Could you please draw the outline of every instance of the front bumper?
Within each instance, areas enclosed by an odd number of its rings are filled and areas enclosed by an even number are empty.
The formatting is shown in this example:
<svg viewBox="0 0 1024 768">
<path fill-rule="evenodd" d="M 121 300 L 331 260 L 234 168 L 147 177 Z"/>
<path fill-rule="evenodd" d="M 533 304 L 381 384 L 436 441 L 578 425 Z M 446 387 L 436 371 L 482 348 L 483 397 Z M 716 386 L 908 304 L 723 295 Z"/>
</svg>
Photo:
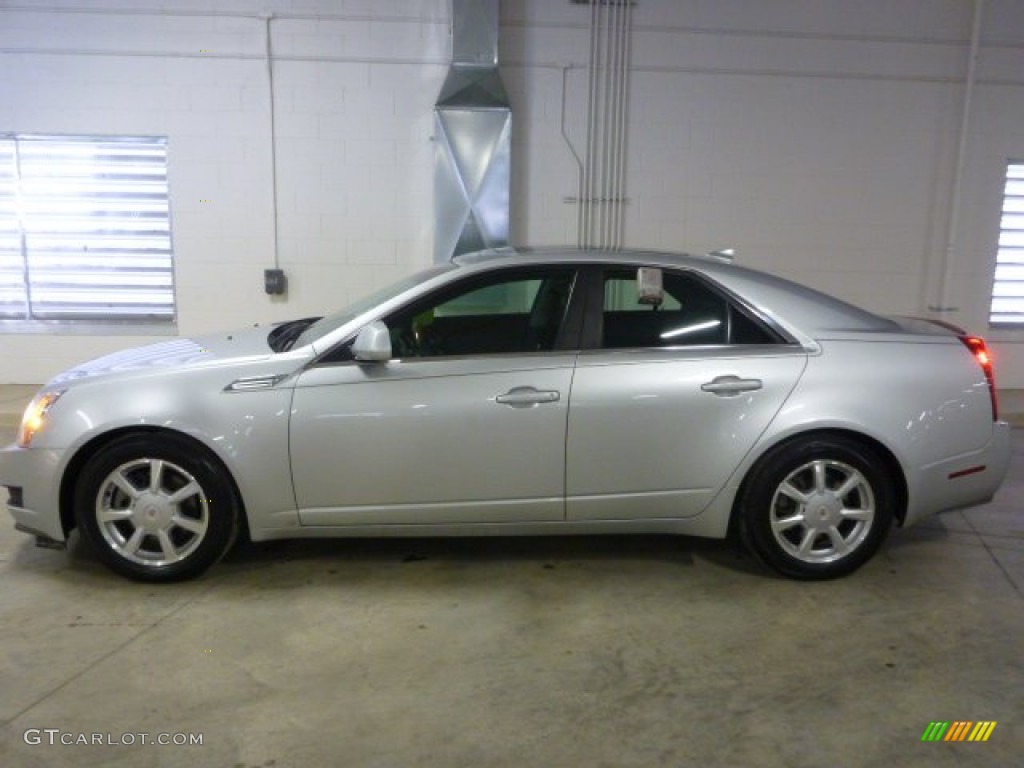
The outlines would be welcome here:
<svg viewBox="0 0 1024 768">
<path fill-rule="evenodd" d="M 20 498 L 20 504 L 15 504 L 8 497 L 6 505 L 19 530 L 56 541 L 66 541 L 66 534 L 61 523 L 59 497 L 60 468 L 63 452 L 46 449 L 23 449 L 13 444 L 0 450 L 0 486 L 20 489 L 20 493 L 8 494 Z"/>
</svg>

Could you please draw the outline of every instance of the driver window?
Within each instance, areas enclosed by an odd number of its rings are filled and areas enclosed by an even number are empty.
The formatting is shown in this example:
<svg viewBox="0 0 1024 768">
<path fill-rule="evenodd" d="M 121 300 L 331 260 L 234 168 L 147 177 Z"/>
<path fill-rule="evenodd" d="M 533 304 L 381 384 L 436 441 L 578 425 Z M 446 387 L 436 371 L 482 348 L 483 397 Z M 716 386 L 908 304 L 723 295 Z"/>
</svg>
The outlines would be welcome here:
<svg viewBox="0 0 1024 768">
<path fill-rule="evenodd" d="M 386 319 L 395 356 L 401 358 L 536 352 L 553 350 L 565 316 L 575 276 L 573 267 L 526 270 L 518 269 L 466 281 L 403 309 Z"/>
</svg>

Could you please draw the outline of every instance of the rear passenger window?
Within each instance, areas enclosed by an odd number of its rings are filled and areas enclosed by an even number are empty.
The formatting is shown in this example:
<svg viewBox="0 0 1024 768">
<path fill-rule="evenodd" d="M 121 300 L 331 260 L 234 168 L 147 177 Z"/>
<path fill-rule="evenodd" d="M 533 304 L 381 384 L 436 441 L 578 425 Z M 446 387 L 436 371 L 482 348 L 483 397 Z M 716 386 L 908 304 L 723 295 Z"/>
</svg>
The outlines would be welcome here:
<svg viewBox="0 0 1024 768">
<path fill-rule="evenodd" d="M 780 341 L 773 333 L 749 317 L 702 281 L 681 272 L 662 271 L 663 298 L 659 305 L 641 302 L 636 270 L 609 272 L 605 274 L 602 341 L 602 348 L 667 347 L 736 344 L 771 344 Z"/>
</svg>

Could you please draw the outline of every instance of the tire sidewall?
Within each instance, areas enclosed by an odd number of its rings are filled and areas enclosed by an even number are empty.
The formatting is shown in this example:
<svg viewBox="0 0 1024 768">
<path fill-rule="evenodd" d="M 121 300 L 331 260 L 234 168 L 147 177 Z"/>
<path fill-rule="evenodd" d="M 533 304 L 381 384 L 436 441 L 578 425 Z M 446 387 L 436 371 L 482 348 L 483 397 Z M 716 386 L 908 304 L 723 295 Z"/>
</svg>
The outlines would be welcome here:
<svg viewBox="0 0 1024 768">
<path fill-rule="evenodd" d="M 794 441 L 778 446 L 763 457 L 751 473 L 742 493 L 738 510 L 741 536 L 749 549 L 768 566 L 784 575 L 804 580 L 818 580 L 842 577 L 858 569 L 875 554 L 887 536 L 892 524 L 895 501 L 893 483 L 877 453 L 859 442 L 839 436 L 822 436 Z M 835 561 L 826 563 L 808 563 L 792 556 L 777 542 L 770 526 L 771 508 L 776 492 L 784 480 L 796 469 L 815 460 L 835 460 L 849 465 L 861 473 L 870 486 L 875 501 L 875 513 L 867 535 L 851 554 Z"/>
<path fill-rule="evenodd" d="M 237 536 L 238 518 L 233 490 L 222 469 L 203 447 L 190 440 L 173 436 L 130 435 L 118 439 L 107 445 L 87 461 L 77 479 L 74 496 L 76 521 L 80 531 L 102 562 L 116 573 L 139 581 L 156 582 L 179 581 L 196 577 L 215 563 L 227 552 Z M 149 566 L 128 560 L 113 550 L 101 531 L 96 515 L 97 499 L 109 474 L 123 464 L 140 459 L 160 459 L 173 463 L 193 476 L 207 498 L 209 517 L 206 533 L 198 547 L 181 561 L 161 566 Z"/>
</svg>

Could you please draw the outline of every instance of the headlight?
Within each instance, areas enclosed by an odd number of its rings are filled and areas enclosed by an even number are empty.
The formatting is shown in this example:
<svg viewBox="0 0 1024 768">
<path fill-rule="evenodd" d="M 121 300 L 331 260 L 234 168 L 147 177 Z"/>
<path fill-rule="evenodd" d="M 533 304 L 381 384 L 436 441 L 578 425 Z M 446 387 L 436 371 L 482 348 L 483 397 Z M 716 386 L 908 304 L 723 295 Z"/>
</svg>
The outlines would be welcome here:
<svg viewBox="0 0 1024 768">
<path fill-rule="evenodd" d="M 28 447 L 35 434 L 45 425 L 48 411 L 61 396 L 65 390 L 39 392 L 25 410 L 17 437 L 17 446 L 24 448 Z"/>
</svg>

